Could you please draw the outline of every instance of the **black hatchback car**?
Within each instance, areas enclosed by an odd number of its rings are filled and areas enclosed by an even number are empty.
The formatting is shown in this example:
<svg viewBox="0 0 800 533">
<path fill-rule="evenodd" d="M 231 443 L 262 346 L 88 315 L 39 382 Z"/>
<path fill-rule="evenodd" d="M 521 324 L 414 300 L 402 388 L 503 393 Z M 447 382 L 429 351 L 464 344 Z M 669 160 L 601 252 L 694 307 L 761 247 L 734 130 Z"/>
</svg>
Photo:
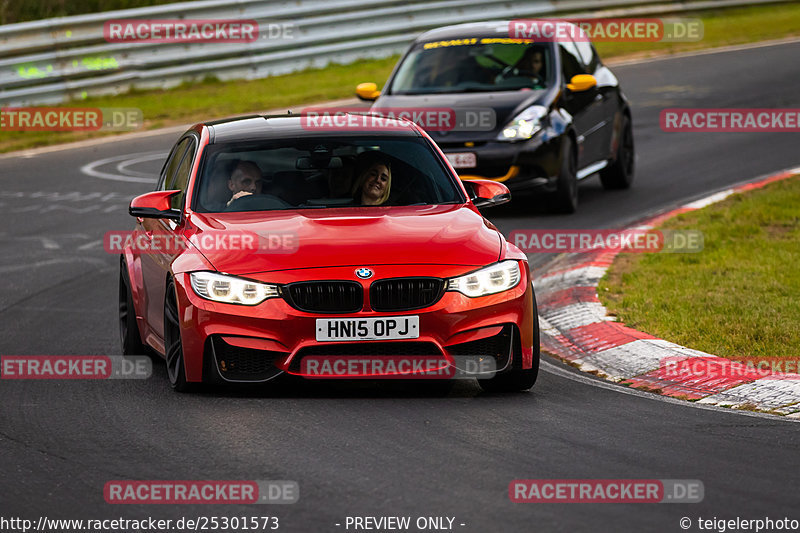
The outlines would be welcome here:
<svg viewBox="0 0 800 533">
<path fill-rule="evenodd" d="M 374 83 L 360 83 L 356 92 L 361 100 L 374 101 L 372 111 L 397 113 L 397 109 L 444 108 L 454 112 L 454 127 L 439 130 L 423 125 L 463 180 L 488 179 L 504 183 L 511 191 L 534 190 L 549 192 L 560 211 L 575 212 L 578 199 L 578 181 L 598 173 L 605 189 L 627 189 L 633 180 L 635 155 L 630 108 L 615 76 L 601 61 L 595 49 L 588 40 L 561 39 L 557 42 L 537 42 L 509 37 L 509 22 L 486 22 L 449 26 L 429 31 L 418 37 L 396 66 L 381 93 Z M 486 122 L 487 110 L 491 116 L 491 123 Z"/>
</svg>

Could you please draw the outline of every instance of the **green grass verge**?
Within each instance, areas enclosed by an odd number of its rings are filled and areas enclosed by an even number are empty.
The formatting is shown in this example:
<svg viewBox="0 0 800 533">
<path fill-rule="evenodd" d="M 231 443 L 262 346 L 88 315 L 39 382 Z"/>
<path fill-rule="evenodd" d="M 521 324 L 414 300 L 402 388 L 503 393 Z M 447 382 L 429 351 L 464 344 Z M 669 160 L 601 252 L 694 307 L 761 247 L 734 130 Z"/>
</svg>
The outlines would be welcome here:
<svg viewBox="0 0 800 533">
<path fill-rule="evenodd" d="M 597 289 L 601 299 L 611 313 L 630 326 L 681 345 L 724 357 L 760 357 L 797 359 L 800 343 L 800 270 L 800 178 L 794 177 L 751 192 L 735 195 L 722 202 L 669 220 L 662 228 L 702 230 L 704 237 L 704 250 L 698 253 L 676 254 L 620 254 Z"/>
<path fill-rule="evenodd" d="M 602 58 L 616 57 L 633 54 L 646 56 L 668 53 L 676 53 L 715 47 L 756 42 L 800 35 L 800 4 L 791 3 L 749 7 L 721 9 L 674 15 L 680 18 L 700 18 L 703 22 L 704 32 L 702 41 L 679 43 L 649 43 L 645 42 L 625 43 L 597 43 L 596 47 Z"/>
<path fill-rule="evenodd" d="M 374 81 L 380 86 L 385 82 L 398 58 L 398 56 L 377 60 L 364 60 L 348 65 L 331 65 L 326 68 L 257 80 L 222 82 L 211 80 L 188 84 L 168 90 L 136 91 L 121 96 L 85 99 L 68 105 L 84 107 L 132 107 L 141 109 L 145 120 L 144 130 L 173 125 L 189 125 L 198 121 L 285 107 L 292 108 L 306 104 L 354 96 L 354 87 L 362 81 Z M 599 52 L 604 59 L 633 55 L 651 55 L 687 51 L 704 48 L 800 35 L 800 5 L 791 4 L 776 5 L 711 11 L 680 15 L 702 19 L 704 24 L 704 40 L 691 43 L 596 43 Z M 114 134 L 110 132 L 0 132 L 0 153 Z"/>
<path fill-rule="evenodd" d="M 40 0 L 26 2 L 22 1 L 12 2 L 5 0 L 0 2 L 0 25 L 57 17 L 61 17 L 115 10 L 137 8 L 172 3 L 174 0 Z"/>
</svg>

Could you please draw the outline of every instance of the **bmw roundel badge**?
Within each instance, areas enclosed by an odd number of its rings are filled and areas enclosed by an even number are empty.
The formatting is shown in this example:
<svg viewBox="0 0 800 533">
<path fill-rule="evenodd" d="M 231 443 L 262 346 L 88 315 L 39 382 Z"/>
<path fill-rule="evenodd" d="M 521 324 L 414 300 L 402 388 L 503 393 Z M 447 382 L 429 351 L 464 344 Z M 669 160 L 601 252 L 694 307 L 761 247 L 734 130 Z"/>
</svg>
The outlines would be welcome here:
<svg viewBox="0 0 800 533">
<path fill-rule="evenodd" d="M 365 267 L 363 267 L 356 270 L 355 273 L 360 279 L 368 279 L 372 277 L 374 272 L 370 269 Z"/>
</svg>

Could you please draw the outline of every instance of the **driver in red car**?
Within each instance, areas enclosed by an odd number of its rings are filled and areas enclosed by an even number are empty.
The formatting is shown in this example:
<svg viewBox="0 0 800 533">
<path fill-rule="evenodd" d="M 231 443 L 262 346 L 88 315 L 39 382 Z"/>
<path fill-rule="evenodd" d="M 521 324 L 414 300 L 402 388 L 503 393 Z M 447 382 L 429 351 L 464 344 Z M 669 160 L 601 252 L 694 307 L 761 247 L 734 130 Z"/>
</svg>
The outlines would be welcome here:
<svg viewBox="0 0 800 533">
<path fill-rule="evenodd" d="M 232 192 L 232 197 L 227 203 L 228 207 L 235 200 L 244 196 L 258 193 L 261 185 L 262 174 L 260 168 L 254 163 L 250 161 L 239 161 L 233 171 L 228 182 L 228 189 Z"/>
</svg>

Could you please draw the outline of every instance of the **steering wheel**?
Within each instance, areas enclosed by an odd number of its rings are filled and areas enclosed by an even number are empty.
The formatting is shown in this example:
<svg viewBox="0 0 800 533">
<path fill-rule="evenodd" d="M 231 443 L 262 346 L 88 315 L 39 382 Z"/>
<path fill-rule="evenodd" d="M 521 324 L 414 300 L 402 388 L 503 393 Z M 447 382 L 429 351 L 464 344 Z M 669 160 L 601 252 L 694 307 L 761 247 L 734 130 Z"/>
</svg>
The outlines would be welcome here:
<svg viewBox="0 0 800 533">
<path fill-rule="evenodd" d="M 226 207 L 225 211 L 258 211 L 267 210 L 284 209 L 294 207 L 277 196 L 266 194 L 250 194 L 235 199 L 230 205 Z"/>
<path fill-rule="evenodd" d="M 499 79 L 503 79 L 507 77 L 509 77 L 510 74 L 515 76 L 518 74 L 519 70 L 520 69 L 518 69 L 512 65 L 509 65 L 502 69 L 502 70 L 498 76 Z"/>
<path fill-rule="evenodd" d="M 513 77 L 522 77 L 531 78 L 536 85 L 543 85 L 543 80 L 541 75 L 528 70 L 523 70 L 511 65 L 509 65 L 502 70 L 500 74 L 496 77 L 496 83 L 506 78 Z"/>
</svg>

